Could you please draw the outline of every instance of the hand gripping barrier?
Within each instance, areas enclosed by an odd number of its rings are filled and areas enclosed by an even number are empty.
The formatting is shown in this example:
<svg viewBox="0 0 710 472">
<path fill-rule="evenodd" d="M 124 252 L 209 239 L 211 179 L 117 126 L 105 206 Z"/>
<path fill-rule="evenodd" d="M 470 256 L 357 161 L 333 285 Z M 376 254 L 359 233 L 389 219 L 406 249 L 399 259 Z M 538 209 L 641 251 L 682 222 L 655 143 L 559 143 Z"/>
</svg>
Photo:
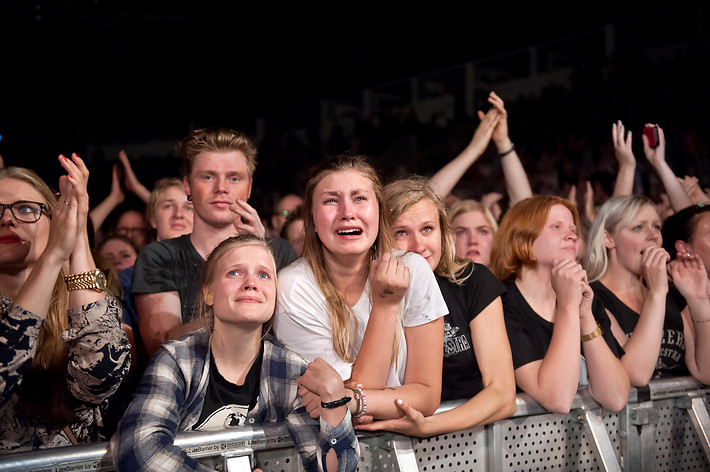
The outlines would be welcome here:
<svg viewBox="0 0 710 472">
<path fill-rule="evenodd" d="M 512 417 L 489 425 L 423 439 L 388 433 L 360 434 L 361 460 L 359 467 L 360 472 L 391 471 L 597 471 L 651 472 L 664 471 L 710 471 L 710 424 L 707 395 L 710 389 L 688 376 L 654 381 L 645 387 L 631 389 L 628 405 L 619 413 L 604 411 L 591 397 L 586 389 L 578 391 L 569 415 L 550 414 L 523 392 L 517 395 L 517 410 Z M 247 471 L 255 459 L 264 471 L 302 471 L 301 461 L 283 424 L 207 433 L 189 432 L 179 434 L 176 443 L 201 462 L 217 471 Z M 55 472 L 116 470 L 106 452 L 107 442 L 0 456 L 0 471 L 50 471 Z M 440 412 L 452 408 L 462 402 L 446 402 L 441 405 Z"/>
</svg>

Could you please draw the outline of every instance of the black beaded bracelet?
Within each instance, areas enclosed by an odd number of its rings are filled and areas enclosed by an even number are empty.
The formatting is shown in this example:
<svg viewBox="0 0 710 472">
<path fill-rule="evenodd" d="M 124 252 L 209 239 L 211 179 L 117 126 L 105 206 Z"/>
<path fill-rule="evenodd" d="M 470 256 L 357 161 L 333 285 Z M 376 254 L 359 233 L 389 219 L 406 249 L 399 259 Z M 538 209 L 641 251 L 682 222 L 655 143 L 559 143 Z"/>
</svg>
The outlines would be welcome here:
<svg viewBox="0 0 710 472">
<path fill-rule="evenodd" d="M 321 407 L 328 410 L 340 407 L 346 405 L 352 398 L 353 397 L 346 396 L 342 398 L 341 399 L 329 402 L 325 402 L 321 401 Z"/>
<path fill-rule="evenodd" d="M 498 157 L 501 158 L 515 151 L 515 146 L 516 145 L 512 144 L 510 149 L 504 152 L 498 153 Z"/>
</svg>

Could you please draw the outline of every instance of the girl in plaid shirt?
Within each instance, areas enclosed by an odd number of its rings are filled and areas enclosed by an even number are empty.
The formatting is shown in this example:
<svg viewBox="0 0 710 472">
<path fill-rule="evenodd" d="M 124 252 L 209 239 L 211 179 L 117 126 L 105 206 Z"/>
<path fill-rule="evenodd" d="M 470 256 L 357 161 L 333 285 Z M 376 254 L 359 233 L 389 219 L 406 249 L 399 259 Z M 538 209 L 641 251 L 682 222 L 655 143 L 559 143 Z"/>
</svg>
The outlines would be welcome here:
<svg viewBox="0 0 710 472">
<path fill-rule="evenodd" d="M 268 333 L 276 299 L 276 270 L 273 256 L 265 242 L 256 236 L 244 235 L 225 240 L 208 256 L 203 275 L 203 313 L 208 319 L 209 327 L 164 344 L 149 366 L 111 442 L 111 450 L 118 470 L 209 470 L 174 444 L 176 433 L 188 430 L 210 430 L 286 421 L 293 440 L 307 470 L 355 470 L 358 459 L 358 445 L 352 425 L 342 380 L 335 370 L 321 359 L 308 363 L 298 355 L 283 348 Z M 318 420 L 311 419 L 297 393 L 300 385 L 319 395 L 324 406 Z"/>
</svg>

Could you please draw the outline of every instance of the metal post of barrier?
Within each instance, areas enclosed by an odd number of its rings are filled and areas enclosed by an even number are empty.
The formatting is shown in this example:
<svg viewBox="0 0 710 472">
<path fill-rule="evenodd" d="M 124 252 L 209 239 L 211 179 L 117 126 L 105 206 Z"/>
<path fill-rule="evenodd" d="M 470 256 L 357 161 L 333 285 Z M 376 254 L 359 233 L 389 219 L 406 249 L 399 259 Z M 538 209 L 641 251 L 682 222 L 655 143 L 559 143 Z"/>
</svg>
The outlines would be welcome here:
<svg viewBox="0 0 710 472">
<path fill-rule="evenodd" d="M 636 404 L 628 405 L 622 412 L 621 423 L 623 431 L 626 437 L 627 445 L 624 452 L 624 471 L 629 472 L 653 472 L 655 468 L 655 424 L 660 416 L 650 400 Z"/>
<path fill-rule="evenodd" d="M 401 472 L 418 472 L 417 460 L 412 445 L 412 437 L 397 434 L 393 434 L 391 440 L 397 464 Z"/>
<path fill-rule="evenodd" d="M 703 447 L 706 456 L 710 461 L 710 444 L 709 440 L 710 430 L 710 418 L 705 403 L 706 394 L 702 393 L 688 393 L 687 396 L 676 399 L 676 406 L 683 408 L 687 411 L 699 440 Z"/>
<path fill-rule="evenodd" d="M 222 467 L 214 467 L 218 472 L 221 470 L 227 472 L 251 472 L 255 465 L 254 455 L 252 450 L 246 448 L 242 450 L 232 451 L 224 457 L 224 462 Z"/>
<path fill-rule="evenodd" d="M 486 431 L 488 470 L 490 472 L 499 472 L 503 471 L 503 437 L 502 426 L 500 421 L 486 427 Z"/>
<path fill-rule="evenodd" d="M 400 442 L 392 433 L 379 433 L 377 434 L 368 434 L 358 437 L 360 445 L 361 463 L 367 465 L 366 469 L 360 469 L 374 472 L 379 471 L 397 471 L 404 470 L 408 472 L 417 471 L 416 459 L 413 459 L 414 468 L 411 467 L 412 462 L 407 456 L 407 447 L 411 452 L 412 458 L 415 454 L 411 450 L 411 438 L 402 435 L 408 442 Z M 399 457 L 400 453 L 406 468 L 400 469 Z"/>
<path fill-rule="evenodd" d="M 621 468 L 614 452 L 614 449 L 598 410 L 593 410 L 584 408 L 570 412 L 570 414 L 583 424 L 586 433 L 591 443 L 592 448 L 602 464 L 603 470 L 617 472 L 621 472 Z"/>
</svg>

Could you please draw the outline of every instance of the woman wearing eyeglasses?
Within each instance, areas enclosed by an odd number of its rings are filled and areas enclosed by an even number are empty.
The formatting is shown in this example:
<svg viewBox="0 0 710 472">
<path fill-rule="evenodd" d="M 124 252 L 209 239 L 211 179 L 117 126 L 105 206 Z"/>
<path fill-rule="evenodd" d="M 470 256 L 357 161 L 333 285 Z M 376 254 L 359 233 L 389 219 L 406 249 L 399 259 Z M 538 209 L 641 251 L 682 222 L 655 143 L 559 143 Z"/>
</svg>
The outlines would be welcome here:
<svg viewBox="0 0 710 472">
<path fill-rule="evenodd" d="M 20 168 L 0 169 L 0 337 L 3 341 L 0 345 L 0 454 L 103 440 L 101 411 L 110 395 L 115 392 L 128 370 L 130 363 L 130 345 L 119 323 L 120 307 L 114 298 L 106 295 L 103 274 L 97 270 L 91 256 L 86 226 L 89 202 L 86 188 L 88 172 L 82 160 L 74 154 L 71 160 L 60 155 L 59 161 L 68 174 L 60 178 L 61 196 L 57 199 L 43 181 L 31 170 Z"/>
</svg>

